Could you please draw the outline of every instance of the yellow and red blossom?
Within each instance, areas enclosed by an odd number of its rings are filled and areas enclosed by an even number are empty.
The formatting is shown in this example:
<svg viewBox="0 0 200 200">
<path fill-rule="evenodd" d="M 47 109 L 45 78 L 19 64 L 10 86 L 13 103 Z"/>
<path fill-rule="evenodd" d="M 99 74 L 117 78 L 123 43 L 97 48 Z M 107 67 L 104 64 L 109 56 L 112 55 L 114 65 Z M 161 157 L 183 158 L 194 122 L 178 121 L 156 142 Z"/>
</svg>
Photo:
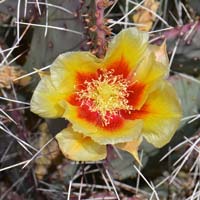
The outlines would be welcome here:
<svg viewBox="0 0 200 200">
<path fill-rule="evenodd" d="M 148 44 L 148 34 L 140 31 L 134 28 L 130 28 L 122 31 L 112 39 L 109 45 L 108 50 L 104 58 L 100 59 L 96 57 L 89 52 L 73 52 L 60 55 L 51 66 L 50 70 L 50 74 L 42 78 L 33 95 L 31 102 L 31 110 L 35 113 L 46 118 L 53 118 L 62 117 L 68 120 L 72 124 L 62 131 L 56 136 L 61 150 L 66 157 L 73 160 L 82 161 L 92 161 L 102 159 L 106 157 L 106 145 L 111 144 L 129 152 L 138 160 L 137 151 L 143 137 L 150 143 L 157 147 L 161 147 L 169 142 L 178 127 L 182 113 L 180 103 L 175 91 L 169 82 L 165 80 L 169 73 L 168 60 L 164 44 L 160 47 Z"/>
</svg>

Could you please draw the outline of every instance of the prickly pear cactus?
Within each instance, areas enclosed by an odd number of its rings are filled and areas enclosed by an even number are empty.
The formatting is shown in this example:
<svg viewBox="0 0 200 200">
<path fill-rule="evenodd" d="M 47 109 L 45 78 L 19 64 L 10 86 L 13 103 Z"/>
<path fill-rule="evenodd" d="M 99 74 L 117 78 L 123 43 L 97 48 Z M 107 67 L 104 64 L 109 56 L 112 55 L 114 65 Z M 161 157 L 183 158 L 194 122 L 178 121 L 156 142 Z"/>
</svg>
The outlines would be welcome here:
<svg viewBox="0 0 200 200">
<path fill-rule="evenodd" d="M 56 5 L 60 7 L 60 10 L 53 7 L 49 6 L 45 13 L 40 17 L 40 23 L 38 23 L 43 25 L 43 28 L 37 27 L 34 28 L 33 36 L 31 44 L 31 48 L 29 52 L 27 61 L 25 67 L 28 71 L 32 71 L 33 67 L 38 68 L 44 67 L 49 64 L 60 54 L 69 51 L 79 50 L 81 46 L 85 39 L 82 19 L 80 15 L 80 3 L 78 0 L 72 1 L 68 0 L 68 1 L 59 0 L 61 1 L 56 1 Z M 45 24 L 50 26 L 49 30 L 45 29 Z M 55 1 L 48 1 L 49 4 L 53 4 Z M 48 11 L 48 17 L 46 16 Z"/>
<path fill-rule="evenodd" d="M 173 28 L 160 34 L 161 39 L 158 40 L 154 43 L 159 43 L 159 44 L 165 40 L 166 40 L 167 44 L 167 49 L 170 57 L 174 56 L 173 57 L 173 59 L 171 69 L 180 72 L 192 75 L 198 76 L 200 73 L 200 21 L 196 21 L 192 23 L 191 23 L 178 27 Z"/>
<path fill-rule="evenodd" d="M 130 1 L 120 0 L 116 1 L 110 0 L 29 0 L 1 0 L 0 5 L 0 57 L 1 65 L 7 64 L 23 68 L 24 73 L 31 73 L 31 83 L 27 86 L 23 86 L 11 81 L 11 74 L 7 73 L 8 81 L 3 73 L 2 77 L 9 83 L 9 87 L 0 88 L 1 95 L 0 114 L 1 139 L 0 144 L 0 199 L 64 199 L 87 199 L 95 197 L 105 199 L 114 196 L 104 195 L 105 191 L 115 189 L 112 184 L 116 184 L 116 190 L 119 194 L 119 199 L 147 199 L 151 196 L 136 196 L 135 186 L 138 175 L 134 165 L 138 167 L 147 179 L 154 181 L 153 185 L 157 184 L 154 180 L 162 178 L 166 170 L 169 176 L 174 167 L 171 163 L 177 160 L 182 155 L 176 152 L 167 160 L 159 161 L 169 150 L 183 141 L 185 137 L 199 136 L 200 119 L 194 117 L 199 114 L 200 106 L 200 41 L 199 0 L 180 0 L 172 1 L 150 0 L 134 0 Z M 103 58 L 107 49 L 107 42 L 124 28 L 141 25 L 133 22 L 133 15 L 137 12 L 144 12 L 142 7 L 149 4 L 159 4 L 158 9 L 154 10 L 152 25 L 150 29 L 150 40 L 155 44 L 160 44 L 166 40 L 171 70 L 169 80 L 175 87 L 182 103 L 183 111 L 183 117 L 180 127 L 170 143 L 161 149 L 156 149 L 144 140 L 139 150 L 142 166 L 139 166 L 130 154 L 119 150 L 111 149 L 106 159 L 96 163 L 74 162 L 65 158 L 60 153 L 55 160 L 47 153 L 53 149 L 51 145 L 44 147 L 50 149 L 41 150 L 45 144 L 59 132 L 66 127 L 68 122 L 64 119 L 43 119 L 30 112 L 29 104 L 32 93 L 38 82 L 39 76 L 36 69 L 40 69 L 52 63 L 56 57 L 65 52 L 76 51 L 89 51 L 98 57 Z M 190 199 L 188 195 L 192 194 L 196 195 L 194 190 L 189 191 L 187 195 L 183 197 L 174 192 L 174 188 L 170 191 L 171 185 L 166 185 L 162 191 L 158 193 L 160 199 L 170 199 L 168 192 L 173 194 L 177 200 Z M 43 138 L 39 126 L 45 121 L 49 129 L 48 134 Z M 183 182 L 177 179 L 178 190 L 184 190 L 194 180 L 184 184 L 184 189 L 179 185 Z M 30 159 L 34 159 L 23 169 L 20 163 Z M 145 187 L 145 181 L 141 181 L 140 187 L 145 191 L 143 195 L 150 189 Z M 11 197 L 6 195 L 9 190 L 16 191 L 17 196 L 13 193 Z M 13 136 L 7 134 L 3 129 L 13 131 Z M 106 170 L 110 173 L 112 179 L 106 174 Z M 151 8 L 147 6 L 147 15 Z M 189 177 L 191 173 L 186 173 L 185 177 Z M 197 152 L 193 156 L 194 160 L 197 156 Z M 38 146 L 39 141 L 44 141 Z M 5 170 L 6 166 L 12 167 Z M 16 136 L 24 141 L 18 140 Z M 115 182 L 114 178 L 120 180 Z M 187 144 L 186 149 L 191 145 Z M 144 17 L 144 21 L 149 17 Z M 165 193 L 164 198 L 161 197 Z M 99 195 L 94 194 L 99 192 Z"/>
<path fill-rule="evenodd" d="M 38 12 L 38 7 L 33 3 L 28 3 L 24 0 L 17 1 L 15 0 L 5 0 L 7 1 L 2 1 L 1 4 L 0 8 L 0 12 L 10 16 L 18 18 L 19 20 L 23 19 L 25 20 L 29 20 L 32 18 L 37 19 L 37 18 L 43 11 L 44 6 L 41 6 L 40 4 L 39 10 Z"/>
</svg>

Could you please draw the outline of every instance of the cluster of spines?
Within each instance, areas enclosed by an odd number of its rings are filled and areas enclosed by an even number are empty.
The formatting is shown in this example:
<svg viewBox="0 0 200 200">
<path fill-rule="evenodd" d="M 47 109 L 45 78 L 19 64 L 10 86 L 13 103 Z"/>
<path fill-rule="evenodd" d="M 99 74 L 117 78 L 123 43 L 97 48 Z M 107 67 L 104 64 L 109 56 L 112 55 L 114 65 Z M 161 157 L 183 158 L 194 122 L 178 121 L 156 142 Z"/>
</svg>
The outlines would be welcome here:
<svg viewBox="0 0 200 200">
<path fill-rule="evenodd" d="M 102 57 L 106 51 L 107 49 L 107 42 L 106 37 L 110 35 L 111 34 L 111 30 L 108 28 L 107 23 L 107 19 L 102 15 L 105 9 L 110 6 L 113 2 L 114 1 L 104 0 L 98 0 L 94 6 L 95 12 L 92 10 L 82 14 L 84 27 L 85 31 L 85 35 L 87 35 L 86 39 L 87 41 L 86 42 L 87 50 L 90 50 L 92 54 L 99 56 L 97 57 Z"/>
</svg>

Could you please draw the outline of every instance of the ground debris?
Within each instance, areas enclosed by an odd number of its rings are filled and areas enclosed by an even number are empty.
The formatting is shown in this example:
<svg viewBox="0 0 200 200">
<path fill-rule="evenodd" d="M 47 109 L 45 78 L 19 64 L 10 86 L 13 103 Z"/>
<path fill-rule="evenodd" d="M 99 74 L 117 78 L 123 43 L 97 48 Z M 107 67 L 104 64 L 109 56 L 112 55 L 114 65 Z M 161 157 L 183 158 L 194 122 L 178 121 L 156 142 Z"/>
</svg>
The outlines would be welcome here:
<svg viewBox="0 0 200 200">
<path fill-rule="evenodd" d="M 12 82 L 17 85 L 23 86 L 27 86 L 30 82 L 30 77 L 27 77 L 14 81 L 18 78 L 27 73 L 19 66 L 11 66 L 5 65 L 1 67 L 0 68 L 0 88 L 3 88 L 10 89 L 11 87 Z"/>
</svg>

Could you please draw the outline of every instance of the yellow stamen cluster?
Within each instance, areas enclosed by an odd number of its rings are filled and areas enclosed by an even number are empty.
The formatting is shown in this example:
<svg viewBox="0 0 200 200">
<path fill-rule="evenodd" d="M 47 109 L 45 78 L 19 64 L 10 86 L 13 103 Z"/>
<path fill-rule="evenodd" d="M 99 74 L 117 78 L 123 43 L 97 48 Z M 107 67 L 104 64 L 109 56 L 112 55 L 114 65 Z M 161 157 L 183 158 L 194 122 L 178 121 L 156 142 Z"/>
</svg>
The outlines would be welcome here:
<svg viewBox="0 0 200 200">
<path fill-rule="evenodd" d="M 120 110 L 124 110 L 128 111 L 133 110 L 133 107 L 128 104 L 128 100 L 127 97 L 129 96 L 129 92 L 127 90 L 130 83 L 127 79 L 124 79 L 122 75 L 113 75 L 114 71 L 112 70 L 108 70 L 110 71 L 103 72 L 99 75 L 98 79 L 93 79 L 90 81 L 84 81 L 85 89 L 84 89 L 77 91 L 78 100 L 81 101 L 81 106 L 86 105 L 88 106 L 90 111 L 93 112 L 97 112 L 101 117 L 103 125 L 106 126 L 110 123 L 110 121 L 114 116 L 119 115 L 120 115 Z"/>
</svg>

